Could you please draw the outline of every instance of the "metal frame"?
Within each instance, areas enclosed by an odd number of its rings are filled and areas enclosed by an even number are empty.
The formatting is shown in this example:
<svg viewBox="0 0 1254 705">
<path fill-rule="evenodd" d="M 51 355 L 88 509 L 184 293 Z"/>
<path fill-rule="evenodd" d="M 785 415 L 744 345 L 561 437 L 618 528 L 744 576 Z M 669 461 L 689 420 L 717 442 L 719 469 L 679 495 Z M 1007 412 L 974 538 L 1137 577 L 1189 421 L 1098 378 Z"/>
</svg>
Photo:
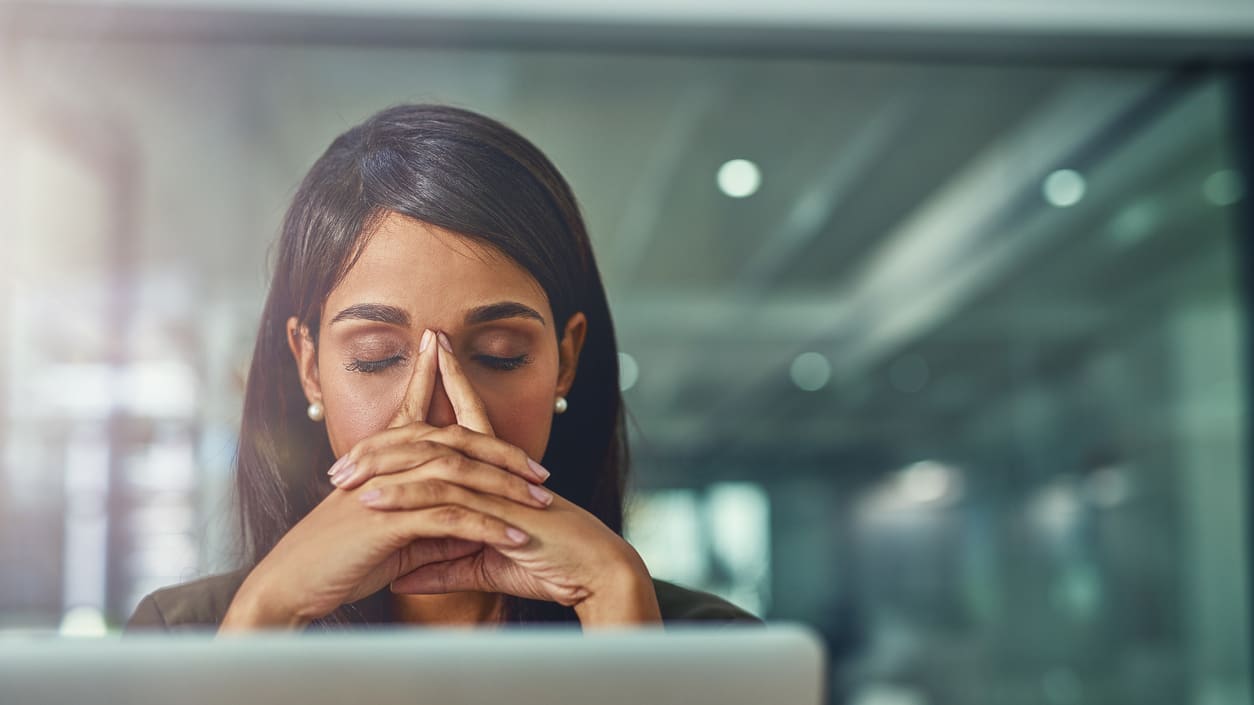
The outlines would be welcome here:
<svg viewBox="0 0 1254 705">
<path fill-rule="evenodd" d="M 1254 59 L 1230 65 L 1232 93 L 1232 137 L 1234 148 L 1235 165 L 1243 176 L 1246 186 L 1246 196 L 1234 206 L 1235 220 L 1233 231 L 1237 256 L 1237 281 L 1243 306 L 1239 315 L 1243 327 L 1246 413 L 1245 418 L 1246 458 L 1245 521 L 1248 609 L 1254 602 L 1254 552 L 1254 460 L 1254 445 L 1250 444 L 1254 436 L 1254 415 L 1249 410 L 1254 407 L 1254 202 L 1249 191 L 1254 182 L 1254 105 Z M 1248 633 L 1254 644 L 1254 609 L 1251 609 Z M 1254 653 L 1252 653 L 1249 673 L 1254 679 Z"/>
<path fill-rule="evenodd" d="M 1089 64 L 1178 67 L 1183 64 L 1233 61 L 1254 58 L 1254 36 L 1243 36 L 1242 28 L 1224 34 L 1166 28 L 1133 36 L 1130 31 L 1096 30 L 1078 34 L 1061 27 L 1027 28 L 1023 20 L 974 29 L 926 28 L 904 16 L 894 25 L 863 22 L 838 27 L 833 23 L 756 26 L 717 20 L 705 23 L 631 19 L 614 23 L 572 19 L 545 19 L 523 14 L 514 19 L 415 12 L 347 15 L 316 11 L 306 13 L 231 9 L 215 10 L 21 1 L 0 9 L 0 23 L 7 19 L 10 31 L 28 35 L 57 36 L 89 36 L 187 42 L 274 43 L 311 43 L 329 45 L 492 47 L 496 49 L 590 51 L 749 56 L 757 58 L 938 59 L 957 62 L 1020 61 L 1035 64 Z"/>
</svg>

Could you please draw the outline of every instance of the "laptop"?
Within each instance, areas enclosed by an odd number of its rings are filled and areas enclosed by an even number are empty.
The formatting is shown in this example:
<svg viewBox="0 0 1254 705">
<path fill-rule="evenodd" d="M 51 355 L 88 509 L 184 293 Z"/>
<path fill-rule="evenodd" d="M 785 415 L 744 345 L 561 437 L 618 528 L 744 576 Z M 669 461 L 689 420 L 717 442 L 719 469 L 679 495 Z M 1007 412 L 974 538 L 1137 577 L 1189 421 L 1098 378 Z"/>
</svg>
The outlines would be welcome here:
<svg viewBox="0 0 1254 705">
<path fill-rule="evenodd" d="M 0 702 L 10 705 L 74 704 L 201 705 L 299 703 L 303 705 L 398 705 L 402 703 L 529 705 L 592 703 L 599 705 L 818 705 L 825 697 L 826 656 L 814 631 L 799 625 L 707 627 L 692 626 L 583 633 L 576 628 L 509 629 L 500 631 L 400 629 L 294 635 L 274 632 L 215 639 L 211 634 L 148 635 L 92 639 L 33 637 L 0 639 Z"/>
</svg>

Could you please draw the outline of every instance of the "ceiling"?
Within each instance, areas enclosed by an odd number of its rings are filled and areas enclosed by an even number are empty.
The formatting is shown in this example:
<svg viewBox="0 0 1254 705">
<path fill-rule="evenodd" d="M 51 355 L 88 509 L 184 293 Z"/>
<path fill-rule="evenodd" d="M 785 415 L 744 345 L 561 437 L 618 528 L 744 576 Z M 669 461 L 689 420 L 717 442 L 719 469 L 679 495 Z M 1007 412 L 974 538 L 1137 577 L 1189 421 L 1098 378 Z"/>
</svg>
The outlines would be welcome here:
<svg viewBox="0 0 1254 705">
<path fill-rule="evenodd" d="M 1021 63 L 905 62 L 590 52 L 198 42 L 176 43 L 65 36 L 32 38 L 9 47 L 4 85 L 21 138 L 6 146 L 25 165 L 18 233 L 18 289 L 30 292 L 29 320 L 55 315 L 62 327 L 34 326 L 56 356 L 82 360 L 105 354 L 113 256 L 106 236 L 122 163 L 133 176 L 135 349 L 197 360 L 216 415 L 238 414 L 238 375 L 248 356 L 265 285 L 267 250 L 299 178 L 335 135 L 383 106 L 406 100 L 451 102 L 498 117 L 535 141 L 562 168 L 585 209 L 624 352 L 639 363 L 639 379 L 625 394 L 638 428 L 637 453 L 645 467 L 665 468 L 666 459 L 750 465 L 784 447 L 830 465 L 835 457 L 876 466 L 923 453 L 976 418 L 995 416 L 1025 351 L 1046 351 L 1031 362 L 1043 371 L 1121 320 L 1171 272 L 1225 265 L 1188 239 L 1197 232 L 1226 232 L 1228 215 L 1196 195 L 1202 180 L 1228 165 L 1222 88 L 1163 70 Z M 718 166 L 735 157 L 759 164 L 763 186 L 749 198 L 729 199 L 715 185 Z M 1056 208 L 1041 198 L 1042 179 L 1061 167 L 1084 172 L 1089 190 L 1075 208 Z M 831 380 L 819 391 L 799 390 L 789 371 L 802 352 L 819 352 L 831 363 Z M 646 480 L 662 483 L 661 470 L 644 470 Z"/>
</svg>

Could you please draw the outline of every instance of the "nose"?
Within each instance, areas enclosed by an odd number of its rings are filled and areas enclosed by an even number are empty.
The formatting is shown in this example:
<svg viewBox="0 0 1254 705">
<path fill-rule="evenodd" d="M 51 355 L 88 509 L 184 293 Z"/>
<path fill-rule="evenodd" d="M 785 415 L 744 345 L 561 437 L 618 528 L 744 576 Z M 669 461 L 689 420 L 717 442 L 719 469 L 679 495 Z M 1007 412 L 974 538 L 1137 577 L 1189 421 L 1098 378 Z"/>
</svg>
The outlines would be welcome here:
<svg viewBox="0 0 1254 705">
<path fill-rule="evenodd" d="M 453 425 L 457 423 L 456 413 L 443 385 L 441 376 L 437 374 L 435 384 L 425 422 L 431 426 L 442 427 Z"/>
</svg>

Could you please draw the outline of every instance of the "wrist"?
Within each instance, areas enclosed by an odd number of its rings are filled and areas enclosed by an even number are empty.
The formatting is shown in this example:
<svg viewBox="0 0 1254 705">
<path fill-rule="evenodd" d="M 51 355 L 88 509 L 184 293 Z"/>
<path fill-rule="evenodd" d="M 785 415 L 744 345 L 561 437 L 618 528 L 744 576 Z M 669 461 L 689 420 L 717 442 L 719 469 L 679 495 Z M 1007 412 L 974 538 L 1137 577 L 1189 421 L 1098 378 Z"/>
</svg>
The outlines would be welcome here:
<svg viewBox="0 0 1254 705">
<path fill-rule="evenodd" d="M 591 589 L 587 597 L 573 607 L 583 628 L 607 627 L 661 623 L 661 616 L 653 583 L 645 565 L 636 552 L 628 545 L 626 554 L 614 566 L 600 573 L 604 580 Z"/>
<path fill-rule="evenodd" d="M 244 632 L 260 629 L 299 629 L 308 625 L 313 619 L 301 615 L 298 611 L 286 608 L 274 598 L 279 592 L 267 588 L 266 584 L 254 574 L 250 574 L 235 594 L 219 627 L 218 633 Z"/>
</svg>

